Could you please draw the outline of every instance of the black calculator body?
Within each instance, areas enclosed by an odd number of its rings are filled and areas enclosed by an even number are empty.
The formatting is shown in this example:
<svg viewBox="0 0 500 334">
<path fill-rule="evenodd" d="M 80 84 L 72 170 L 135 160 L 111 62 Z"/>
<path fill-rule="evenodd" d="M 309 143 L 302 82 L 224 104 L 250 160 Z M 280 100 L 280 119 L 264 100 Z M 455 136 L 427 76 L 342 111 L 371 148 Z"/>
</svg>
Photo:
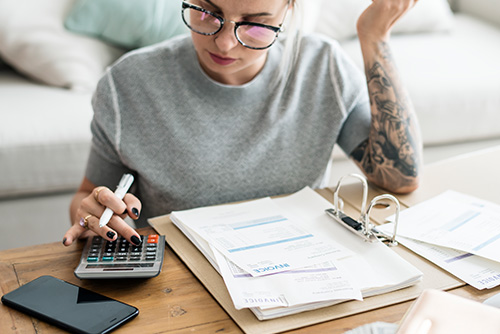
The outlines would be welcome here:
<svg viewBox="0 0 500 334">
<path fill-rule="evenodd" d="M 82 279 L 104 279 L 127 278 L 147 278 L 156 276 L 160 273 L 163 261 L 165 245 L 165 236 L 160 236 L 155 235 L 141 235 L 141 246 L 135 246 L 122 237 L 118 237 L 115 241 L 111 242 L 97 236 L 88 239 L 81 256 L 80 262 L 74 272 L 75 276 Z"/>
</svg>

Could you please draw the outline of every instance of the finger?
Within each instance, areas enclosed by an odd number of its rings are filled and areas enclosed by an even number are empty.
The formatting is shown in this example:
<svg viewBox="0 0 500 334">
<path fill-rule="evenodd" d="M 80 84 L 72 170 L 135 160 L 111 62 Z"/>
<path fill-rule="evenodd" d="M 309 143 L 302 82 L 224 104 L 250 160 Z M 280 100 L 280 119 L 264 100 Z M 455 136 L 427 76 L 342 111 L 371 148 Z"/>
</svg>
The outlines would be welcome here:
<svg viewBox="0 0 500 334">
<path fill-rule="evenodd" d="M 95 233 L 89 230 L 88 230 L 81 226 L 77 223 L 76 223 L 72 225 L 72 226 L 65 234 L 62 242 L 64 246 L 70 246 L 75 240 L 89 237 L 90 235 L 94 235 Z"/>
<path fill-rule="evenodd" d="M 78 239 L 81 234 L 86 230 L 77 224 L 73 224 L 71 228 L 66 232 L 63 238 L 63 245 L 67 246 L 71 245 L 74 241 Z"/>
<path fill-rule="evenodd" d="M 88 226 L 89 230 L 90 230 L 96 233 L 96 234 L 109 241 L 113 241 L 116 240 L 117 236 L 117 232 L 112 229 L 108 226 L 106 225 L 102 227 L 99 226 L 99 221 L 101 220 L 97 217 L 95 216 L 91 216 L 87 218 Z"/>
<path fill-rule="evenodd" d="M 120 217 L 117 215 L 113 215 L 109 222 L 107 226 L 109 226 L 115 231 L 126 239 L 130 242 L 135 245 L 140 245 L 141 243 L 141 239 L 139 234 L 129 225 Z"/>
<path fill-rule="evenodd" d="M 103 190 L 108 188 L 104 186 L 100 186 L 95 188 L 94 188 L 92 192 L 93 197 L 96 202 L 100 204 L 100 198 L 99 200 L 100 192 Z"/>
<path fill-rule="evenodd" d="M 109 188 L 103 187 L 98 187 L 93 193 L 92 197 L 96 200 L 98 200 L 98 202 L 101 206 L 100 208 L 101 212 L 90 211 L 97 215 L 97 216 L 101 216 L 104 209 L 101 207 L 106 207 L 111 209 L 114 213 L 118 214 L 122 214 L 127 208 L 124 202 L 115 195 Z M 96 197 L 95 194 L 98 189 L 99 193 Z"/>
<path fill-rule="evenodd" d="M 101 199 L 101 193 L 105 190 L 111 191 L 104 187 L 100 187 L 93 189 L 95 190 L 81 201 L 80 206 L 77 210 L 76 215 L 77 219 L 80 219 L 77 217 L 85 217 L 89 214 L 99 217 L 101 216 L 105 209 L 105 207 L 101 203 L 96 200 Z M 99 194 L 96 196 L 96 189 L 101 189 Z"/>
<path fill-rule="evenodd" d="M 128 193 L 124 196 L 123 202 L 124 201 L 125 203 L 127 208 L 127 212 L 130 217 L 135 220 L 139 218 L 142 207 L 142 204 L 138 198 L 132 194 Z"/>
</svg>

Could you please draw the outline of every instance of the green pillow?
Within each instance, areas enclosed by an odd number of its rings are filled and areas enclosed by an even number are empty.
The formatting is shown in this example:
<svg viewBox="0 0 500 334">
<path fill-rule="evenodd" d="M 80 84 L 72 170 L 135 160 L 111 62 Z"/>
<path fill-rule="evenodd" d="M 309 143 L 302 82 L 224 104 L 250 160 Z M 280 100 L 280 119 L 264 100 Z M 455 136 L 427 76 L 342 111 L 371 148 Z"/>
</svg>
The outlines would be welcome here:
<svg viewBox="0 0 500 334">
<path fill-rule="evenodd" d="M 181 0 L 78 0 L 65 21 L 65 27 L 70 31 L 92 36 L 125 48 L 133 49 L 157 43 L 188 31 L 181 18 Z"/>
</svg>

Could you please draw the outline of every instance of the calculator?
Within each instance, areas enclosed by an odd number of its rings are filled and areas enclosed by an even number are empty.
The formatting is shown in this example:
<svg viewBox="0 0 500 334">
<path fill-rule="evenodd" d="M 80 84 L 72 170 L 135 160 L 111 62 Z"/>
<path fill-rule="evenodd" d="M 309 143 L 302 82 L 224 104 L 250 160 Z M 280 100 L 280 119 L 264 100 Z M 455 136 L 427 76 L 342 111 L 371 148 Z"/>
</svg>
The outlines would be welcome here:
<svg viewBox="0 0 500 334">
<path fill-rule="evenodd" d="M 147 278 L 156 276 L 160 273 L 163 261 L 165 245 L 165 236 L 153 235 L 140 235 L 142 241 L 140 246 L 136 246 L 128 241 L 123 237 L 119 237 L 115 240 L 111 242 L 99 236 L 95 236 L 88 239 L 81 256 L 80 262 L 74 272 L 75 276 L 82 279 L 101 279 L 124 278 Z"/>
</svg>

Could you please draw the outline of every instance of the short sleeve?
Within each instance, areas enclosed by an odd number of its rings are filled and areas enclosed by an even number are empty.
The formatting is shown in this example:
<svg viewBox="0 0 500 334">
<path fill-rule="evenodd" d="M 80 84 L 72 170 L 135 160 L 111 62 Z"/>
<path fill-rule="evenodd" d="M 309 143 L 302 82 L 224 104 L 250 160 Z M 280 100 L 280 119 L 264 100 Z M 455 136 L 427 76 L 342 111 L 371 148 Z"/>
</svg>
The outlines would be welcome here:
<svg viewBox="0 0 500 334">
<path fill-rule="evenodd" d="M 99 83 L 92 99 L 92 104 L 94 111 L 94 116 L 91 124 L 92 140 L 90 153 L 87 164 L 85 176 L 95 185 L 103 185 L 111 188 L 115 187 L 121 176 L 126 173 L 131 171 L 122 163 L 119 152 L 120 128 L 120 118 L 119 111 L 113 103 L 114 98 L 112 86 L 112 78 L 109 69 Z"/>
<path fill-rule="evenodd" d="M 371 119 L 370 106 L 367 91 L 364 94 L 360 94 L 359 99 L 352 107 L 348 114 L 348 115 L 341 128 L 337 141 L 338 144 L 348 156 L 363 142 L 368 139 L 370 128 Z"/>
<path fill-rule="evenodd" d="M 339 90 L 344 104 L 346 116 L 340 130 L 337 142 L 344 152 L 348 155 L 364 141 L 368 138 L 370 129 L 371 119 L 371 111 L 367 85 L 365 76 L 344 51 L 339 44 L 335 42 L 332 69 L 332 80 Z"/>
</svg>

